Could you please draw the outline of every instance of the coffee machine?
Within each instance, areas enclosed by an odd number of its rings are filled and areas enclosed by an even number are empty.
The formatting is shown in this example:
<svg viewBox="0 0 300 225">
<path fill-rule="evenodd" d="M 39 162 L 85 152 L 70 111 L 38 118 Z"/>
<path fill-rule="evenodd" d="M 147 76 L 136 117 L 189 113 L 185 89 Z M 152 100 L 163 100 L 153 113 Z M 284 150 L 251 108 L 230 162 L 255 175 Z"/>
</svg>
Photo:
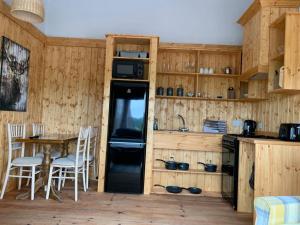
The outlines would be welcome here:
<svg viewBox="0 0 300 225">
<path fill-rule="evenodd" d="M 245 120 L 244 122 L 242 135 L 246 137 L 250 137 L 255 136 L 255 132 L 257 125 L 257 123 L 255 121 L 251 120 Z"/>
</svg>

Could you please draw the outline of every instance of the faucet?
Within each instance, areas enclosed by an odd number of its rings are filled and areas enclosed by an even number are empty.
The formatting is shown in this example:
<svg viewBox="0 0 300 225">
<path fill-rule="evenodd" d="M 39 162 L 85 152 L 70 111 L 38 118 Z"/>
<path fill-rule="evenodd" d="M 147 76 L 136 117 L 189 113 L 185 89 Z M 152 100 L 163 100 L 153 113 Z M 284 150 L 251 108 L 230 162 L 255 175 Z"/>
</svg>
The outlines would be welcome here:
<svg viewBox="0 0 300 225">
<path fill-rule="evenodd" d="M 178 114 L 177 117 L 179 117 L 181 119 L 183 126 L 184 127 L 179 127 L 179 131 L 184 132 L 188 132 L 189 130 L 190 129 L 185 126 L 185 124 L 186 126 L 185 121 L 182 115 Z"/>
</svg>

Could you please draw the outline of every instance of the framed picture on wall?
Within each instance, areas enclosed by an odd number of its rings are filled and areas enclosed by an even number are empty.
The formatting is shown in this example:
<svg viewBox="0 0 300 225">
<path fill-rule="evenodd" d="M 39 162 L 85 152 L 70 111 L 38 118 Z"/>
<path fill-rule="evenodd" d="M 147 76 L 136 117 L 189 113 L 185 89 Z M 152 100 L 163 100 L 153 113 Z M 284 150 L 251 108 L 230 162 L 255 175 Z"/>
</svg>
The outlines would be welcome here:
<svg viewBox="0 0 300 225">
<path fill-rule="evenodd" d="M 17 43 L 3 36 L 1 41 L 0 62 L 0 110 L 13 111 L 25 112 L 27 108 L 28 84 L 29 63 L 30 57 L 30 51 Z"/>
</svg>

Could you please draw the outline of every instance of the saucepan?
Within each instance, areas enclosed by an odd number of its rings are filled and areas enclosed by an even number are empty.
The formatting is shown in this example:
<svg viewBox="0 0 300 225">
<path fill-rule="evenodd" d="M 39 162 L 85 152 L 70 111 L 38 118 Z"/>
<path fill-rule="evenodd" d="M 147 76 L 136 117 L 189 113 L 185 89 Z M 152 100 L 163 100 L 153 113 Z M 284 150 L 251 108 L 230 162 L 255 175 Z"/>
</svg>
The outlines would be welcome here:
<svg viewBox="0 0 300 225">
<path fill-rule="evenodd" d="M 160 161 L 165 163 L 165 168 L 169 170 L 176 170 L 177 168 L 177 162 L 173 161 L 167 161 L 160 159 L 156 159 L 156 161 Z"/>
<path fill-rule="evenodd" d="M 204 168 L 206 172 L 216 172 L 217 170 L 217 165 L 213 164 L 207 164 L 202 162 L 198 162 L 198 164 L 200 164 L 204 165 Z"/>
<path fill-rule="evenodd" d="M 189 170 L 189 163 L 180 162 L 178 163 L 177 164 L 177 168 L 180 170 L 186 170 L 184 171 Z"/>
</svg>

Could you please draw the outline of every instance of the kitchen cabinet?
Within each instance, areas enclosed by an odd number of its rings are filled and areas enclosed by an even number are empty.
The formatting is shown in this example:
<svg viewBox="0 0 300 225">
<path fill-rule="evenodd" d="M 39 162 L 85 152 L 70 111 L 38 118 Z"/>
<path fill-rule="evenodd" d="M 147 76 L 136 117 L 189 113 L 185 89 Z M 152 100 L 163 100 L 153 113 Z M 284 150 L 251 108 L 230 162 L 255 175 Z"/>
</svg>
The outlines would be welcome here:
<svg viewBox="0 0 300 225">
<path fill-rule="evenodd" d="M 250 79 L 254 77 L 257 79 L 267 79 L 269 58 L 269 25 L 281 15 L 287 12 L 295 12 L 299 10 L 300 0 L 290 1 L 286 0 L 281 1 L 271 0 L 255 0 L 238 21 L 238 23 L 242 25 L 244 30 L 243 48 L 242 67 L 242 73 L 241 80 L 245 81 Z"/>
<path fill-rule="evenodd" d="M 157 60 L 157 54 L 159 41 L 159 37 L 155 36 L 127 35 L 109 34 L 106 37 L 106 53 L 105 70 L 103 92 L 103 104 L 101 133 L 99 157 L 99 169 L 98 192 L 104 192 L 104 186 L 107 152 L 107 148 L 108 126 L 110 102 L 110 93 L 111 81 L 115 80 L 122 81 L 145 82 L 149 83 L 149 96 L 147 117 L 147 132 L 146 151 L 145 164 L 144 187 L 144 193 L 149 195 L 151 186 L 150 182 L 152 174 L 150 173 L 152 166 L 153 136 L 153 131 L 152 127 L 154 120 L 155 91 Z M 139 60 L 145 62 L 145 75 L 144 80 L 118 79 L 112 77 L 113 63 L 114 58 L 115 59 Z M 149 58 L 134 58 L 120 57 L 115 53 L 118 51 L 145 51 L 149 53 Z"/>
<path fill-rule="evenodd" d="M 162 194 L 170 194 L 161 187 L 156 187 L 153 185 L 158 184 L 166 186 L 169 185 L 175 185 L 186 188 L 191 187 L 197 187 L 202 189 L 202 194 L 192 196 L 200 196 L 221 197 L 221 182 L 222 178 L 221 174 L 222 152 L 221 142 L 223 134 L 196 133 L 192 132 L 185 133 L 173 131 L 154 131 L 154 138 L 153 163 L 152 174 L 153 174 L 152 181 L 152 189 L 151 193 Z M 190 169 L 186 171 L 178 170 L 166 170 L 163 163 L 154 159 L 162 159 L 168 161 L 172 156 L 176 162 L 184 162 L 189 163 Z M 196 163 L 200 161 L 217 165 L 217 172 L 206 172 L 203 165 Z M 180 195 L 193 195 L 184 190 Z"/>
<path fill-rule="evenodd" d="M 240 143 L 239 160 L 238 196 L 238 205 L 237 212 L 252 213 L 253 211 L 253 203 L 255 197 L 266 196 L 279 196 L 300 195 L 299 182 L 300 184 L 300 150 L 299 152 L 300 143 L 292 142 L 288 142 L 277 140 L 246 138 L 239 138 Z M 250 188 L 249 181 L 252 171 L 253 164 L 255 165 L 254 170 L 254 175 L 255 179 L 254 184 L 254 190 Z"/>
<path fill-rule="evenodd" d="M 272 93 L 283 93 L 287 94 L 291 93 L 300 92 L 300 60 L 299 62 L 300 54 L 300 13 L 286 13 L 280 17 L 270 25 L 270 49 L 269 72 L 269 78 L 268 91 Z"/>
</svg>

